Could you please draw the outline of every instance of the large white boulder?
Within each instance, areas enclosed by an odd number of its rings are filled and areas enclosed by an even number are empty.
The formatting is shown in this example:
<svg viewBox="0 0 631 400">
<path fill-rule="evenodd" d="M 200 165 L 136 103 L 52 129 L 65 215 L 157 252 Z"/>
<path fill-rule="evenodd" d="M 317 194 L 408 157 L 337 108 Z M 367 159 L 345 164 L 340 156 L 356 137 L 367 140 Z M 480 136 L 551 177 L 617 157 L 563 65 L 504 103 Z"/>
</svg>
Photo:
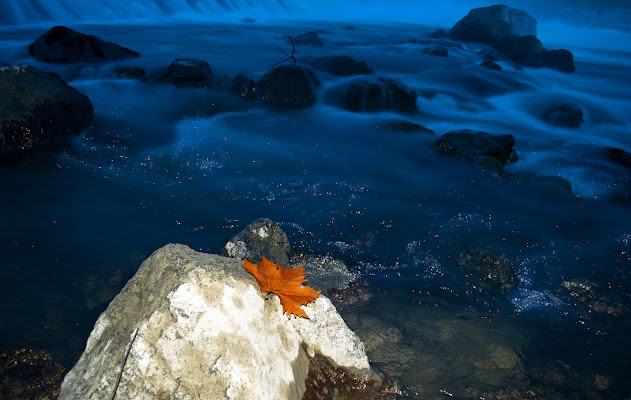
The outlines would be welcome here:
<svg viewBox="0 0 631 400">
<path fill-rule="evenodd" d="M 305 394 L 307 374 L 312 360 L 324 357 L 335 368 L 343 368 L 352 372 L 357 379 L 373 382 L 379 379 L 370 369 L 363 343 L 346 325 L 329 300 L 323 296 L 304 308 L 310 319 L 284 316 L 278 298 L 273 295 L 266 301 L 253 277 L 242 268 L 243 261 L 194 251 L 183 245 L 170 244 L 154 252 L 142 265 L 97 321 L 81 357 L 65 378 L 61 388 L 60 399 L 111 399 L 115 391 L 118 399 L 301 399 Z"/>
</svg>

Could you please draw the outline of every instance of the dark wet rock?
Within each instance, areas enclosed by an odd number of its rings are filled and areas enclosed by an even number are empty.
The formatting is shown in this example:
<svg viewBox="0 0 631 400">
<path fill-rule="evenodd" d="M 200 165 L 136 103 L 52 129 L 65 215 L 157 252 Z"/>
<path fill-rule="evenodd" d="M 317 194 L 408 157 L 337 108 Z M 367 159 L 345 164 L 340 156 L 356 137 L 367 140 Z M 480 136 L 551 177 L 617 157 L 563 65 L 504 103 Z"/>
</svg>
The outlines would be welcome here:
<svg viewBox="0 0 631 400">
<path fill-rule="evenodd" d="M 436 31 L 432 32 L 429 36 L 429 37 L 434 38 L 443 38 L 447 37 L 448 33 L 443 29 L 437 29 Z"/>
<path fill-rule="evenodd" d="M 326 56 L 315 58 L 308 63 L 315 68 L 328 73 L 332 75 L 339 76 L 366 75 L 375 74 L 374 70 L 368 66 L 365 62 L 359 62 L 347 56 Z"/>
<path fill-rule="evenodd" d="M 41 71 L 31 66 L 24 65 L 0 68 L 0 158 L 20 157 L 33 148 L 40 147 L 60 142 L 65 138 L 79 133 L 88 127 L 92 119 L 94 109 L 89 99 L 77 90 L 67 85 L 57 74 Z"/>
<path fill-rule="evenodd" d="M 496 53 L 490 50 L 480 50 L 478 53 L 479 55 L 483 57 L 485 61 L 495 61 L 499 60 L 499 58 Z"/>
<path fill-rule="evenodd" d="M 536 36 L 536 20 L 525 12 L 503 5 L 492 6 L 474 9 L 451 28 L 449 32 L 449 37 L 455 40 L 470 42 L 484 43 L 492 46 L 515 62 L 531 67 L 551 67 L 563 72 L 573 72 L 575 68 L 572 53 L 567 50 L 546 50 Z"/>
<path fill-rule="evenodd" d="M 393 400 L 398 398 L 398 389 L 396 383 L 391 379 L 375 379 L 374 375 L 371 379 L 358 377 L 346 369 L 332 365 L 327 358 L 316 353 L 310 360 L 307 377 L 305 381 L 306 390 L 302 400 L 324 400 L 336 398 L 336 399 L 377 400 Z"/>
<path fill-rule="evenodd" d="M 266 218 L 261 218 L 251 223 L 240 232 L 227 242 L 220 255 L 241 259 L 245 256 L 250 262 L 255 263 L 260 261 L 264 257 L 273 262 L 281 265 L 288 266 L 293 255 L 294 251 L 284 231 L 275 223 L 271 220 Z"/>
<path fill-rule="evenodd" d="M 501 38 L 512 35 L 522 36 L 529 35 L 536 36 L 537 21 L 527 13 L 521 10 L 512 8 L 505 5 L 495 5 L 491 6 L 473 9 L 450 29 L 449 35 L 452 39 L 469 42 L 492 43 Z"/>
<path fill-rule="evenodd" d="M 502 67 L 498 64 L 494 62 L 489 60 L 484 60 L 480 65 L 480 66 L 496 71 L 502 71 Z"/>
<path fill-rule="evenodd" d="M 323 40 L 319 35 L 319 31 L 310 31 L 312 32 L 307 32 L 299 35 L 294 38 L 294 43 L 297 44 L 306 45 L 319 46 L 323 45 Z"/>
<path fill-rule="evenodd" d="M 384 128 L 400 131 L 409 132 L 417 132 L 433 134 L 435 132 L 419 124 L 413 122 L 405 121 L 393 121 L 384 124 Z"/>
<path fill-rule="evenodd" d="M 55 26 L 44 33 L 30 45 L 28 49 L 31 56 L 35 57 L 38 61 L 64 63 L 106 61 L 139 56 L 139 53 L 111 42 L 104 41 L 98 37 L 77 32 L 64 26 Z"/>
<path fill-rule="evenodd" d="M 206 87 L 212 85 L 212 71 L 208 63 L 202 60 L 191 58 L 178 58 L 173 61 L 168 68 L 167 72 L 159 80 L 163 82 L 168 82 L 176 86 L 195 87 Z"/>
<path fill-rule="evenodd" d="M 23 349 L 12 351 L 8 353 L 0 353 L 0 399 L 26 399 L 49 400 L 57 399 L 62 381 L 66 371 L 63 367 L 53 360 L 49 354 L 42 350 Z"/>
<path fill-rule="evenodd" d="M 515 140 L 512 135 L 494 135 L 483 132 L 476 132 L 469 130 L 460 130 L 443 134 L 440 138 L 435 141 L 435 147 L 440 151 L 446 153 L 453 153 L 458 155 L 483 167 L 488 167 L 500 169 L 509 161 L 513 151 Z"/>
<path fill-rule="evenodd" d="M 576 279 L 562 282 L 555 290 L 555 294 L 564 301 L 574 305 L 584 318 L 588 318 L 592 315 L 621 317 L 627 312 L 627 308 L 623 299 L 618 297 L 604 289 L 602 289 L 594 283 L 584 279 Z"/>
<path fill-rule="evenodd" d="M 242 98 L 246 100 L 252 100 L 256 99 L 256 84 L 253 80 L 243 73 L 239 73 L 230 80 L 227 84 L 227 90 L 230 92 L 238 95 Z"/>
<path fill-rule="evenodd" d="M 610 147 L 605 148 L 608 158 L 615 163 L 627 168 L 631 168 L 631 153 L 622 149 L 618 148 Z"/>
<path fill-rule="evenodd" d="M 305 66 L 295 65 L 280 65 L 264 74 L 257 83 L 256 88 L 259 100 L 273 105 L 292 108 L 302 108 L 307 107 L 315 102 L 315 90 L 320 84 L 315 72 Z"/>
<path fill-rule="evenodd" d="M 378 77 L 370 80 L 363 79 L 352 82 L 347 89 L 343 104 L 344 109 L 355 112 L 373 112 L 390 110 L 403 113 L 409 113 L 417 111 L 416 101 L 417 97 L 416 93 L 402 84 L 392 79 L 383 77 Z"/>
<path fill-rule="evenodd" d="M 115 77 L 118 78 L 137 79 L 141 79 L 145 77 L 146 73 L 144 69 L 140 67 L 116 67 L 114 71 L 115 73 Z"/>
<path fill-rule="evenodd" d="M 555 106 L 545 111 L 541 116 L 544 121 L 550 125 L 558 127 L 573 128 L 579 128 L 583 123 L 583 111 L 577 104 L 562 104 L 561 105 Z"/>
<path fill-rule="evenodd" d="M 444 57 L 448 57 L 448 50 L 446 47 L 442 46 L 434 46 L 432 47 L 423 49 L 423 53 L 428 54 L 434 56 Z"/>
<path fill-rule="evenodd" d="M 564 178 L 556 176 L 538 176 L 531 179 L 529 183 L 532 183 L 536 192 L 540 195 L 571 195 L 573 192 L 571 182 Z"/>
<path fill-rule="evenodd" d="M 477 274 L 480 279 L 482 284 L 490 288 L 504 290 L 512 289 L 518 286 L 519 282 L 513 266 L 507 257 L 488 248 L 476 247 L 459 252 L 456 257 L 456 263 L 465 269 L 473 271 Z"/>
<path fill-rule="evenodd" d="M 562 72 L 575 72 L 575 66 L 573 56 L 571 52 L 565 49 L 560 49 L 558 50 L 544 50 L 542 53 L 542 66 L 556 69 Z"/>
<path fill-rule="evenodd" d="M 496 40 L 492 45 L 499 51 L 509 56 L 510 59 L 515 62 L 530 67 L 539 67 L 543 66 L 543 56 L 544 48 L 541 42 L 534 35 L 520 36 L 512 35 Z"/>
</svg>

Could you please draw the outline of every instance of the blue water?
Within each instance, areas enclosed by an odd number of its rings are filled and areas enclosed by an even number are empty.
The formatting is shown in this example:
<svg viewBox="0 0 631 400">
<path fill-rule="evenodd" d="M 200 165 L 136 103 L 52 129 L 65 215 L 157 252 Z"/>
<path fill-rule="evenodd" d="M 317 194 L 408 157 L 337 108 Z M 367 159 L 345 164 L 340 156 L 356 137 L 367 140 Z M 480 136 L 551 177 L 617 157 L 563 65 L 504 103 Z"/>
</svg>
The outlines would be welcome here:
<svg viewBox="0 0 631 400">
<path fill-rule="evenodd" d="M 30 59 L 25 47 L 51 25 L 35 17 L 11 17 L 16 25 L 0 28 L 1 62 L 31 65 L 56 72 L 91 99 L 96 111 L 91 127 L 62 148 L 34 155 L 30 160 L 0 165 L 0 254 L 4 255 L 0 272 L 0 347 L 5 350 L 22 347 L 47 348 L 68 367 L 75 362 L 96 319 L 150 253 L 168 242 L 184 243 L 198 250 L 215 253 L 235 234 L 256 218 L 267 217 L 279 223 L 297 248 L 339 256 L 369 281 L 374 297 L 369 304 L 342 312 L 349 325 L 362 335 L 363 321 L 378 321 L 399 332 L 402 338 L 395 346 L 409 361 L 390 360 L 378 351 L 368 352 L 377 368 L 397 377 L 405 394 L 425 398 L 469 397 L 462 385 L 490 393 L 522 381 L 498 368 L 492 380 L 472 366 L 497 344 L 515 349 L 526 367 L 536 360 L 561 360 L 587 382 L 604 375 L 613 382 L 605 389 L 593 389 L 599 398 L 621 398 L 629 393 L 629 316 L 583 318 L 574 305 L 557 297 L 555 289 L 563 279 L 589 279 L 626 305 L 631 301 L 631 172 L 607 160 L 601 148 L 611 146 L 631 150 L 631 104 L 628 93 L 631 83 L 631 35 L 625 31 L 573 26 L 559 22 L 539 23 L 539 36 L 549 48 L 564 47 L 574 51 L 577 71 L 569 75 L 551 70 L 516 69 L 507 62 L 501 75 L 478 67 L 478 45 L 451 46 L 448 59 L 424 55 L 421 48 L 434 42 L 424 36 L 444 22 L 461 18 L 463 11 L 444 7 L 439 23 L 423 20 L 431 25 L 355 20 L 356 30 L 343 29 L 348 20 L 275 20 L 277 3 L 268 2 L 269 8 L 254 7 L 222 23 L 168 19 L 168 12 L 146 8 L 149 2 L 139 2 L 153 19 L 121 22 L 113 10 L 107 23 L 93 9 L 85 12 L 101 22 L 80 21 L 67 11 L 39 13 L 73 28 L 140 51 L 142 58 L 95 65 L 47 65 Z M 298 34 L 321 28 L 324 47 L 298 47 L 300 57 L 343 53 L 368 63 L 379 74 L 399 80 L 419 93 L 419 113 L 403 116 L 392 113 L 357 114 L 338 108 L 334 90 L 347 80 L 321 73 L 317 104 L 307 109 L 285 111 L 245 102 L 220 90 L 187 89 L 111 77 L 115 65 L 143 66 L 151 79 L 160 75 L 175 57 L 197 57 L 209 62 L 215 74 L 230 76 L 242 71 L 256 78 L 285 57 L 275 37 Z M 459 128 L 514 135 L 519 161 L 507 167 L 513 178 L 497 178 L 457 158 L 437 154 L 431 146 L 437 135 Z M 502 293 L 485 290 L 455 262 L 455 253 L 472 246 L 488 247 L 507 256 L 518 272 L 520 288 Z M 536 117 L 548 105 L 567 102 L 577 103 L 585 110 L 585 124 L 578 130 L 549 127 Z M 438 134 L 395 131 L 385 125 L 400 120 L 420 123 Z M 266 22 L 241 23 L 239 17 L 256 12 L 266 15 Z M 572 184 L 571 194 L 546 177 L 562 177 Z M 581 390 L 562 387 L 569 399 Z M 293 9 L 302 3 L 284 2 Z"/>
</svg>

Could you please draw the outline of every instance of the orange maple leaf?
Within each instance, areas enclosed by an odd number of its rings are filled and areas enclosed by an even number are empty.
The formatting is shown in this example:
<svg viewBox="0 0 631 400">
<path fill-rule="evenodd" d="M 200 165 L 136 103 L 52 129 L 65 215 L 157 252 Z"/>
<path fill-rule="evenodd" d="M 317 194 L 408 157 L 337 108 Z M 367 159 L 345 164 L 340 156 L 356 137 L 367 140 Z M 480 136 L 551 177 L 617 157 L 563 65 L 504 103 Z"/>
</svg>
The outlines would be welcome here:
<svg viewBox="0 0 631 400">
<path fill-rule="evenodd" d="M 273 293 L 279 297 L 283 309 L 283 313 L 287 313 L 289 319 L 291 315 L 309 318 L 307 315 L 300 307 L 314 301 L 320 295 L 321 290 L 317 291 L 312 287 L 302 285 L 306 280 L 302 266 L 291 269 L 280 266 L 264 258 L 258 264 L 258 268 L 244 257 L 244 267 L 248 272 L 254 276 L 262 292 Z"/>
</svg>

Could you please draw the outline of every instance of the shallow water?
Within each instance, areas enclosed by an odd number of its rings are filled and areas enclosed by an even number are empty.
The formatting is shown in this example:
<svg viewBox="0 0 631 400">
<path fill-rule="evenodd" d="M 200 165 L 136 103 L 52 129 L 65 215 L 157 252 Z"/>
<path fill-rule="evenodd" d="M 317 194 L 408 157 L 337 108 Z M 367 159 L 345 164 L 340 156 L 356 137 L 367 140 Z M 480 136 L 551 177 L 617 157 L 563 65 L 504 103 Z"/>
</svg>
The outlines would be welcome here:
<svg viewBox="0 0 631 400">
<path fill-rule="evenodd" d="M 97 317 L 150 253 L 168 242 L 184 243 L 199 251 L 218 253 L 225 242 L 254 219 L 267 216 L 280 224 L 297 248 L 338 256 L 369 282 L 373 299 L 340 312 L 364 340 L 375 367 L 399 379 L 403 394 L 425 398 L 507 398 L 505 391 L 547 393 L 548 398 L 621 398 L 630 393 L 629 317 L 593 313 L 559 297 L 555 290 L 562 280 L 589 279 L 627 307 L 631 297 L 631 206 L 628 199 L 630 172 L 606 159 L 604 145 L 631 149 L 630 48 L 599 48 L 597 40 L 585 43 L 575 52 L 577 73 L 565 74 L 550 70 L 517 69 L 507 62 L 501 74 L 478 67 L 480 46 L 425 38 L 434 28 L 403 23 L 387 26 L 356 24 L 356 30 L 346 30 L 343 23 L 210 24 L 161 22 L 136 24 L 76 25 L 71 27 L 139 51 L 143 57 L 109 64 L 60 66 L 33 62 L 24 48 L 48 27 L 28 26 L 0 29 L 0 45 L 7 63 L 27 63 L 56 72 L 91 99 L 96 111 L 90 128 L 62 149 L 38 154 L 28 161 L 0 165 L 0 238 L 1 268 L 0 339 L 1 348 L 45 347 L 67 366 L 74 364 Z M 159 76 L 176 57 L 195 57 L 207 60 L 217 76 L 244 72 L 255 78 L 286 57 L 287 44 L 274 38 L 323 28 L 324 47 L 298 46 L 300 57 L 343 54 L 368 63 L 378 74 L 397 79 L 419 93 L 419 113 L 404 116 L 391 113 L 352 113 L 339 109 L 336 88 L 348 80 L 319 73 L 321 84 L 316 105 L 304 110 L 280 110 L 245 102 L 220 90 L 187 89 L 111 77 L 114 65 L 143 66 L 151 78 Z M 515 135 L 519 161 L 506 167 L 512 176 L 499 178 L 456 158 L 435 153 L 432 143 L 438 135 L 460 128 Z M 464 249 L 486 246 L 507 257 L 518 271 L 519 288 L 501 293 L 481 286 L 478 278 L 459 267 L 455 256 Z M 579 103 L 585 112 L 585 124 L 578 130 L 549 127 L 537 117 L 548 104 Z M 385 125 L 400 120 L 415 122 L 435 131 L 437 135 L 393 130 Z M 450 47 L 447 59 L 422 54 L 423 47 L 436 42 Z M 566 373 L 553 382 L 534 379 L 556 368 Z M 574 190 L 569 194 L 558 181 L 545 180 L 547 176 L 567 178 Z M 610 38 L 613 32 L 590 29 L 591 38 Z M 616 32 L 616 37 L 631 43 L 628 33 Z"/>
</svg>

